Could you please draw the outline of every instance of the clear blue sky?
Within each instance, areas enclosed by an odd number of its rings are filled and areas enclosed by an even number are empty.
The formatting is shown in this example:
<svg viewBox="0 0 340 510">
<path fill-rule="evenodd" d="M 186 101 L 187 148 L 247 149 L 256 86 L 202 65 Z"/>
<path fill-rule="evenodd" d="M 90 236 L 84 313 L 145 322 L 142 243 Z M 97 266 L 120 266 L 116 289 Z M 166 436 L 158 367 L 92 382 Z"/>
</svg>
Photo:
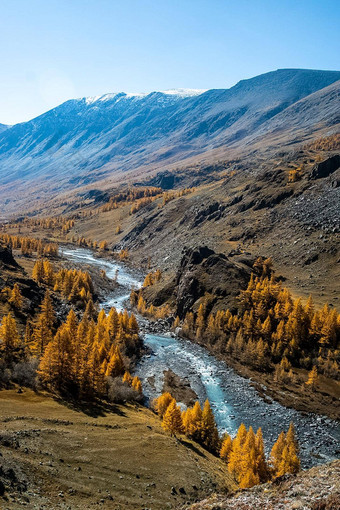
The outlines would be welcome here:
<svg viewBox="0 0 340 510">
<path fill-rule="evenodd" d="M 226 88 L 234 85 L 237 81 L 279 68 L 288 67 L 340 70 L 340 43 L 339 36 L 340 0 L 97 0 L 0 0 L 0 123 L 11 124 L 30 119 L 72 97 L 99 95 L 110 92 L 145 92 L 175 88 Z"/>
</svg>

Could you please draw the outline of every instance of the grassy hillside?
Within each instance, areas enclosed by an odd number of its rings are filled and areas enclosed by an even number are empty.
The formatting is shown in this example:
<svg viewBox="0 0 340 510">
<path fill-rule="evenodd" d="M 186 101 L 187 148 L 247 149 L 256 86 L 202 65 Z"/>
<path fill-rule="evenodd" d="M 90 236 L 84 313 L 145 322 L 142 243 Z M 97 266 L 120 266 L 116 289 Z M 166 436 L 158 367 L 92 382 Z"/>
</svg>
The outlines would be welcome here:
<svg viewBox="0 0 340 510">
<path fill-rule="evenodd" d="M 4 508 L 17 509 L 26 504 L 29 508 L 61 508 L 78 509 L 91 508 L 99 503 L 101 508 L 128 510 L 144 508 L 160 509 L 175 508 L 184 503 L 201 499 L 214 490 L 234 489 L 234 485 L 224 464 L 189 439 L 179 440 L 169 437 L 161 427 L 159 418 L 146 408 L 131 405 L 83 409 L 70 407 L 44 394 L 36 394 L 29 390 L 19 395 L 15 390 L 5 390 L 0 393 L 0 435 L 1 439 L 0 478 L 6 485 Z M 19 491 L 27 483 L 28 490 Z M 12 467 L 14 475 L 8 472 Z"/>
</svg>

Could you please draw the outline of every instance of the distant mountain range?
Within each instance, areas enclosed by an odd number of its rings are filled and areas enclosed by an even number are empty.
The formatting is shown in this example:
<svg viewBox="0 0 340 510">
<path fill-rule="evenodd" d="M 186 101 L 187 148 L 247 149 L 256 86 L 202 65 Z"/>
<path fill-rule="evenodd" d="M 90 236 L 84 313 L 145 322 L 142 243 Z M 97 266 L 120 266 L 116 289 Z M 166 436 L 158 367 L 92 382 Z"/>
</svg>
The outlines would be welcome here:
<svg viewBox="0 0 340 510">
<path fill-rule="evenodd" d="M 27 187 L 53 193 L 105 179 L 117 173 L 134 170 L 139 179 L 146 169 L 167 167 L 217 149 L 226 152 L 228 148 L 236 148 L 255 143 L 262 137 L 283 137 L 294 136 L 301 132 L 308 134 L 325 127 L 334 127 L 339 121 L 340 72 L 292 69 L 282 69 L 242 81 L 230 89 L 220 89 L 203 91 L 179 90 L 146 94 L 109 94 L 99 97 L 70 100 L 30 121 L 12 126 L 0 125 L 0 205 L 11 208 L 12 200 L 27 192 Z"/>
</svg>

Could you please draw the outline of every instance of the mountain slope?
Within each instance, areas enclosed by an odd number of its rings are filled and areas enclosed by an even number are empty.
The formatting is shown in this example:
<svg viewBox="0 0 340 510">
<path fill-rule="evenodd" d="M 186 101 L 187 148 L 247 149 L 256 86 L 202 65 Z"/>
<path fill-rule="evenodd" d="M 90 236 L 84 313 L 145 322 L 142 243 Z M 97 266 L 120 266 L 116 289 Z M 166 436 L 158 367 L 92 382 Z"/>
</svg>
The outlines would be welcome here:
<svg viewBox="0 0 340 510">
<path fill-rule="evenodd" d="M 311 132 L 315 126 L 322 127 L 331 127 L 340 124 L 340 110 L 339 106 L 340 94 L 340 80 L 336 82 L 303 98 L 282 111 L 272 118 L 262 126 L 254 133 L 248 137 L 247 141 L 256 139 L 268 134 L 273 134 L 276 136 L 284 133 L 286 137 L 294 138 L 299 132 L 305 136 Z"/>
<path fill-rule="evenodd" d="M 69 101 L 31 121 L 13 126 L 0 133 L 0 184 L 3 194 L 20 199 L 20 192 L 26 191 L 27 182 L 33 188 L 39 184 L 39 192 L 51 193 L 100 180 L 119 172 L 139 169 L 143 172 L 178 162 L 214 149 L 241 146 L 246 137 L 253 136 L 261 130 L 270 130 L 270 122 L 299 101 L 340 79 L 340 72 L 291 69 L 283 69 L 240 82 L 229 90 L 211 90 L 198 94 L 154 92 L 146 95 L 110 94 L 97 98 L 86 98 Z M 336 97 L 332 97 L 328 106 L 333 112 L 337 108 Z M 307 113 L 305 123 L 310 124 L 314 117 Z M 322 101 L 318 106 L 320 111 L 325 110 Z"/>
</svg>

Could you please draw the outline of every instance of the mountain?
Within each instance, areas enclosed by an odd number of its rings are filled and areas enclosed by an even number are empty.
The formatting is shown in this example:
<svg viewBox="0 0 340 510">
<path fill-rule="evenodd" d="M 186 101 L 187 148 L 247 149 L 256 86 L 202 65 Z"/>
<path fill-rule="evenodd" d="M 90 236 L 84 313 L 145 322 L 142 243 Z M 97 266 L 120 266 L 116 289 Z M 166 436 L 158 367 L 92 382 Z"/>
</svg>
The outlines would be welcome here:
<svg viewBox="0 0 340 510">
<path fill-rule="evenodd" d="M 0 124 L 0 133 L 6 129 L 8 128 L 8 126 L 3 124 Z"/>
<path fill-rule="evenodd" d="M 282 69 L 242 81 L 230 89 L 199 91 L 179 90 L 146 94 L 108 94 L 100 97 L 71 100 L 30 121 L 12 126 L 0 132 L 0 190 L 5 199 L 0 205 L 7 203 L 7 208 L 17 209 L 24 203 L 28 183 L 32 191 L 37 187 L 44 196 L 102 180 L 132 170 L 139 178 L 149 171 L 170 166 L 218 149 L 224 153 L 230 148 L 242 147 L 245 140 L 252 141 L 258 136 L 267 134 L 280 125 L 282 130 L 289 131 L 290 125 L 299 122 L 299 128 L 306 128 L 306 133 L 312 132 L 316 125 L 318 129 L 336 121 L 337 100 L 340 84 L 340 72 L 292 69 Z M 303 100 L 307 101 L 301 118 L 299 111 Z M 310 113 L 308 104 L 314 105 Z M 334 87 L 330 92 L 326 90 L 329 86 Z M 327 92 L 318 95 L 323 89 Z M 11 201 L 15 196 L 16 202 Z"/>
</svg>

